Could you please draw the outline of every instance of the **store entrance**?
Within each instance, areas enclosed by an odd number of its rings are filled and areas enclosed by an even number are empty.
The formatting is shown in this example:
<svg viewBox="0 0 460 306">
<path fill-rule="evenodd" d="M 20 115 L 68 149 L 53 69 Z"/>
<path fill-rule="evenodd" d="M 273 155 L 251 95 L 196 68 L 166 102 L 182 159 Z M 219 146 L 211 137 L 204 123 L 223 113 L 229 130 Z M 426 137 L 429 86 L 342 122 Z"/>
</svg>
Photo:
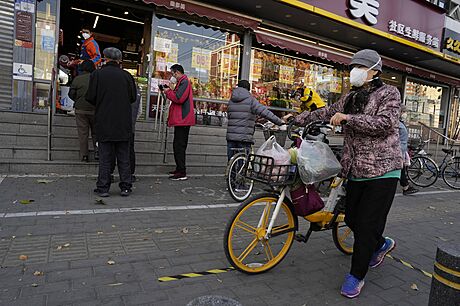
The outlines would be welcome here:
<svg viewBox="0 0 460 306">
<path fill-rule="evenodd" d="M 147 88 L 147 70 L 148 66 L 147 55 L 149 50 L 151 31 L 151 22 L 152 12 L 150 7 L 139 4 L 135 4 L 131 1 L 77 0 L 61 1 L 60 26 L 60 41 L 58 53 L 59 54 L 60 82 L 61 88 L 69 86 L 72 80 L 78 73 L 77 64 L 81 56 L 81 49 L 84 39 L 81 32 L 82 28 L 90 28 L 102 54 L 103 50 L 108 47 L 115 47 L 123 51 L 123 68 L 131 73 L 145 92 Z M 57 113 L 61 107 L 57 102 Z M 147 93 L 142 96 L 146 97 Z"/>
</svg>

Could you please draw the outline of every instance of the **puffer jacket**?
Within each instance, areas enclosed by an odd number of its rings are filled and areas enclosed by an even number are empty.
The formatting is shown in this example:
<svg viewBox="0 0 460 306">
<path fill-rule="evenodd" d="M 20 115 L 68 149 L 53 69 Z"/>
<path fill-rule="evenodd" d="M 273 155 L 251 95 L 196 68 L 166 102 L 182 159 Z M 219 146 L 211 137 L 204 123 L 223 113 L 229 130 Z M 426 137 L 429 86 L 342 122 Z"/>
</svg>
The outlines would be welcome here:
<svg viewBox="0 0 460 306">
<path fill-rule="evenodd" d="M 95 108 L 96 107 L 87 101 L 85 96 L 87 92 L 89 87 L 90 77 L 91 74 L 87 72 L 83 72 L 82 74 L 76 77 L 73 81 L 68 95 L 75 102 L 74 106 L 77 112 L 82 111 L 94 114 Z"/>
<path fill-rule="evenodd" d="M 228 105 L 227 114 L 228 112 L 228 124 L 226 137 L 227 141 L 236 141 L 254 143 L 253 136 L 255 129 L 255 121 L 257 115 L 262 117 L 278 125 L 283 125 L 284 123 L 281 119 L 276 116 L 266 107 L 258 102 L 250 93 L 246 88 L 238 87 L 232 91 L 232 95 Z"/>
<path fill-rule="evenodd" d="M 381 176 L 388 172 L 402 168 L 403 162 L 400 145 L 399 130 L 400 105 L 401 101 L 400 93 L 396 87 L 385 84 L 370 94 L 368 102 L 364 109 L 363 114 L 351 114 L 349 120 L 344 126 L 344 145 L 341 163 L 343 168 L 341 174 L 342 177 L 364 178 L 371 178 Z M 305 112 L 295 118 L 296 123 L 300 125 L 305 125 L 313 121 L 320 120 L 330 120 L 333 115 L 338 112 L 344 113 L 344 108 L 348 95 L 345 95 L 336 103 L 328 107 L 323 108 L 310 113 Z"/>
<path fill-rule="evenodd" d="M 168 121 L 168 126 L 172 127 L 175 126 L 194 126 L 196 122 L 194 110 L 193 94 L 191 82 L 186 75 L 182 75 L 178 80 L 174 90 L 169 90 L 165 92 L 166 96 L 171 102 L 169 110 Z"/>
</svg>

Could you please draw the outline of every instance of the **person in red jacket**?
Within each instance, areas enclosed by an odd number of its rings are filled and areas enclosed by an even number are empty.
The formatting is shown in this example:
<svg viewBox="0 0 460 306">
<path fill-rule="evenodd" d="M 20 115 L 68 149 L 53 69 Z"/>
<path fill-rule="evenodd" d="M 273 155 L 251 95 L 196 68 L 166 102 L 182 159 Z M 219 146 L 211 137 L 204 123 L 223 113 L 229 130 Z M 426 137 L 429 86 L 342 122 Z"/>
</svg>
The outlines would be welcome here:
<svg viewBox="0 0 460 306">
<path fill-rule="evenodd" d="M 193 99 L 192 86 L 190 81 L 184 73 L 184 69 L 180 64 L 176 64 L 170 67 L 170 70 L 172 74 L 171 83 L 176 83 L 174 90 L 173 90 L 166 86 L 164 89 L 160 88 L 171 102 L 169 110 L 168 123 L 168 127 L 174 127 L 174 134 L 173 147 L 176 169 L 170 172 L 170 179 L 175 180 L 186 180 L 186 151 L 190 129 L 191 126 L 195 125 L 195 116 Z"/>
<path fill-rule="evenodd" d="M 98 67 L 98 66 L 101 62 L 101 55 L 98 43 L 94 40 L 93 34 L 89 28 L 90 27 L 83 27 L 81 31 L 84 40 L 82 44 L 80 56 L 80 60 L 91 60 L 96 68 Z"/>
</svg>

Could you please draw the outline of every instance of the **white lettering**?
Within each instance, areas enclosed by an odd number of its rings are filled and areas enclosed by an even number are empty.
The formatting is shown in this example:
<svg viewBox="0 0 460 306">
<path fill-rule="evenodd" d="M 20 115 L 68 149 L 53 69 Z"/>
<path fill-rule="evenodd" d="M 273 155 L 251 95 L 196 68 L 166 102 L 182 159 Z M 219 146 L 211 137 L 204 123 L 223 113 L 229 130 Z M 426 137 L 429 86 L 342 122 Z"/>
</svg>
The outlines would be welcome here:
<svg viewBox="0 0 460 306">
<path fill-rule="evenodd" d="M 364 17 L 366 21 L 373 25 L 378 23 L 377 17 L 379 13 L 378 9 L 380 5 L 378 0 L 350 0 L 350 6 L 349 10 L 352 16 L 356 18 L 360 18 Z"/>
</svg>

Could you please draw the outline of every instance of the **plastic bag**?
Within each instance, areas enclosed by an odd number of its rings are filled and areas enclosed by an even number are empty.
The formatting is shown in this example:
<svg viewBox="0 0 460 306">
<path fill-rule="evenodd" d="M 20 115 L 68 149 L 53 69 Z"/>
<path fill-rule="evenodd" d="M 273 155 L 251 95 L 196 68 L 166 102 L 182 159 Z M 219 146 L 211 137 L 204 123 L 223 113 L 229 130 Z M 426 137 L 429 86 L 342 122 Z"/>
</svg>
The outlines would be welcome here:
<svg viewBox="0 0 460 306">
<path fill-rule="evenodd" d="M 290 165 L 291 157 L 289 152 L 276 142 L 275 136 L 273 135 L 265 141 L 257 151 L 256 154 L 258 155 L 270 157 L 274 159 L 274 165 Z M 274 167 L 271 174 L 267 172 L 263 165 L 259 171 L 268 175 L 272 176 L 273 179 L 277 181 L 283 178 L 279 176 L 287 175 L 289 167 Z"/>
<path fill-rule="evenodd" d="M 68 96 L 69 90 L 70 92 L 70 87 L 66 86 L 61 86 L 61 97 L 60 101 L 61 109 L 65 111 L 72 111 L 74 107 L 74 101 Z"/>
<path fill-rule="evenodd" d="M 307 185 L 322 181 L 335 176 L 339 173 L 342 168 L 339 162 L 332 151 L 326 143 L 322 142 L 306 140 L 302 142 L 297 155 L 297 161 L 299 173 L 302 180 Z"/>
</svg>

